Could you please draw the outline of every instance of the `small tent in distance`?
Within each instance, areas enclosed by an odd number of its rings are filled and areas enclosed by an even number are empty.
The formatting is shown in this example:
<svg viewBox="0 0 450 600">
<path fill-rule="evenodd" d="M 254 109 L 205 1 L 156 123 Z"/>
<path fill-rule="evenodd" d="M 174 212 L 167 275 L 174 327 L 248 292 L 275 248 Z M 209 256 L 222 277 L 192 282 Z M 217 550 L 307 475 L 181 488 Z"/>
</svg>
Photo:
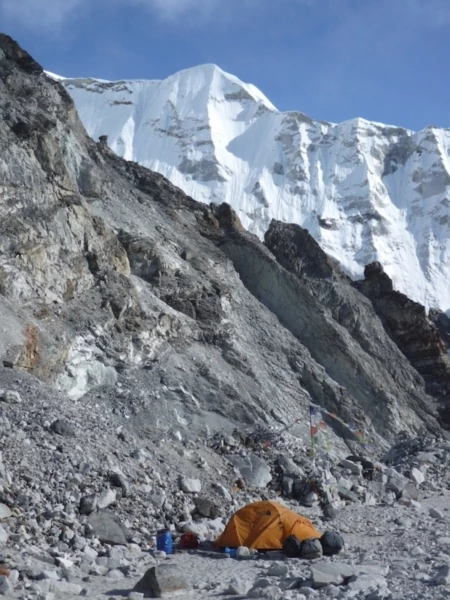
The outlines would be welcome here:
<svg viewBox="0 0 450 600">
<path fill-rule="evenodd" d="M 281 504 L 270 501 L 259 501 L 245 506 L 239 510 L 232 516 L 223 533 L 215 542 L 215 546 L 219 548 L 235 548 L 242 546 L 258 550 L 282 550 L 284 541 L 292 534 L 301 541 L 314 538 L 320 538 L 321 534 L 309 519 L 298 514 Z"/>
</svg>

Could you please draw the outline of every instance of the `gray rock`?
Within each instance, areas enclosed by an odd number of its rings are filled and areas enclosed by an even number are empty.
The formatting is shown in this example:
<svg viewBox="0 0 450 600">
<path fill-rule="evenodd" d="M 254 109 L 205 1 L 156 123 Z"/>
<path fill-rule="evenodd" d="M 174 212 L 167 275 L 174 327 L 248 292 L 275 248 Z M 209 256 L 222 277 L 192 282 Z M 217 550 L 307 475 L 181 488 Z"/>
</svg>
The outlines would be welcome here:
<svg viewBox="0 0 450 600">
<path fill-rule="evenodd" d="M 340 497 L 355 503 L 359 503 L 359 497 L 353 492 L 345 487 L 339 486 L 339 484 L 336 488 Z"/>
<path fill-rule="evenodd" d="M 434 580 L 437 586 L 438 585 L 450 585 L 450 565 L 443 565 L 439 570 Z"/>
<path fill-rule="evenodd" d="M 54 591 L 60 594 L 64 594 L 66 598 L 68 594 L 78 595 L 81 593 L 82 589 L 81 585 L 74 583 L 68 582 L 64 580 L 59 581 L 51 581 L 51 591 Z"/>
<path fill-rule="evenodd" d="M 269 568 L 267 572 L 267 575 L 271 577 L 287 577 L 289 572 L 289 568 L 287 564 L 275 562 Z"/>
<path fill-rule="evenodd" d="M 358 476 L 362 476 L 363 468 L 362 464 L 351 461 L 346 459 L 342 459 L 340 462 L 341 466 L 349 470 L 354 474 Z"/>
<path fill-rule="evenodd" d="M 111 472 L 109 476 L 110 482 L 112 486 L 116 487 L 121 488 L 123 497 L 129 497 L 131 494 L 131 486 L 125 475 L 119 472 Z"/>
<path fill-rule="evenodd" d="M 235 577 L 231 580 L 229 584 L 224 591 L 224 595 L 245 596 L 248 592 L 251 586 L 251 584 L 249 581 Z"/>
<path fill-rule="evenodd" d="M 0 524 L 0 545 L 5 545 L 8 540 L 8 534 L 4 528 Z"/>
<path fill-rule="evenodd" d="M 298 477 L 302 477 L 304 474 L 302 470 L 289 456 L 283 455 L 279 455 L 277 459 L 277 464 L 282 468 L 283 472 L 286 476 Z"/>
<path fill-rule="evenodd" d="M 354 571 L 355 575 L 363 574 L 367 574 L 380 575 L 384 577 L 388 575 L 390 570 L 390 566 L 386 565 L 373 563 L 374 564 L 360 564 L 354 566 Z"/>
<path fill-rule="evenodd" d="M 376 497 L 367 490 L 366 489 L 363 493 L 363 501 L 365 505 L 369 506 L 373 506 L 377 505 L 377 501 Z"/>
<path fill-rule="evenodd" d="M 421 484 L 425 481 L 425 477 L 423 473 L 418 469 L 414 467 L 413 467 L 410 472 L 410 478 L 418 484 L 420 485 Z"/>
<path fill-rule="evenodd" d="M 150 493 L 148 497 L 150 502 L 156 507 L 161 508 L 164 504 L 166 500 L 166 493 L 165 491 L 161 489 L 162 490 L 156 490 Z"/>
<path fill-rule="evenodd" d="M 88 523 L 93 529 L 95 535 L 101 542 L 116 545 L 127 545 L 127 535 L 121 521 L 118 516 L 111 512 L 102 510 L 92 514 L 88 518 Z"/>
<path fill-rule="evenodd" d="M 432 506 L 429 510 L 429 513 L 432 518 L 439 519 L 443 519 L 444 517 L 443 513 L 433 507 Z"/>
<path fill-rule="evenodd" d="M 283 591 L 279 587 L 272 585 L 265 587 L 259 587 L 255 586 L 248 592 L 247 597 L 252 598 L 272 600 L 281 600 L 283 597 Z"/>
<path fill-rule="evenodd" d="M 182 490 L 186 493 L 198 493 L 201 491 L 202 487 L 200 480 L 196 479 L 182 477 L 180 481 L 180 486 Z"/>
<path fill-rule="evenodd" d="M 1 399 L 8 403 L 14 404 L 18 404 L 22 402 L 21 396 L 20 396 L 19 392 L 10 390 L 7 391 L 2 394 L 4 395 L 0 395 L 0 399 Z"/>
<path fill-rule="evenodd" d="M 450 537 L 448 536 L 442 536 L 437 539 L 438 544 L 442 545 L 440 546 L 445 546 L 450 545 Z"/>
<path fill-rule="evenodd" d="M 242 477 L 248 485 L 260 488 L 265 488 L 272 479 L 270 468 L 264 460 L 253 454 L 247 456 L 235 454 L 237 455 L 227 455 L 226 457 L 229 462 L 238 469 Z"/>
<path fill-rule="evenodd" d="M 105 488 L 100 494 L 98 498 L 97 503 L 99 509 L 104 509 L 108 507 L 113 504 L 116 500 L 117 496 L 116 495 L 116 491 L 110 488 Z"/>
<path fill-rule="evenodd" d="M 292 477 L 287 476 L 283 476 L 282 483 L 282 491 L 283 495 L 287 497 L 292 497 L 293 495 L 294 483 L 294 478 Z"/>
<path fill-rule="evenodd" d="M 61 419 L 56 419 L 50 426 L 50 430 L 54 433 L 61 436 L 66 437 L 74 437 L 76 434 L 75 429 L 68 421 Z"/>
<path fill-rule="evenodd" d="M 92 513 L 97 507 L 98 502 L 98 498 L 96 494 L 89 494 L 91 495 L 81 497 L 79 509 L 80 514 L 88 515 Z"/>
<path fill-rule="evenodd" d="M 149 598 L 154 597 L 159 598 L 163 598 L 171 594 L 179 594 L 182 592 L 187 593 L 189 589 L 189 585 L 182 575 L 177 565 L 167 564 L 162 564 L 150 568 L 136 585 L 133 591 L 143 593 L 145 598 Z"/>
<path fill-rule="evenodd" d="M 131 600 L 143 600 L 144 598 L 144 594 L 139 592 L 133 591 L 131 591 L 128 595 L 128 599 Z"/>
<path fill-rule="evenodd" d="M 218 517 L 219 513 L 217 508 L 212 501 L 206 498 L 197 497 L 193 500 L 196 508 L 196 512 L 200 515 L 204 517 L 214 519 Z"/>
<path fill-rule="evenodd" d="M 112 569 L 107 573 L 107 577 L 110 579 L 117 580 L 121 580 L 125 578 L 125 577 L 124 573 L 120 570 L 116 568 L 117 569 Z"/>
<path fill-rule="evenodd" d="M 387 588 L 387 582 L 385 578 L 381 575 L 377 574 L 359 574 L 351 577 L 348 581 L 348 588 L 354 592 L 367 592 L 376 588 Z"/>
<path fill-rule="evenodd" d="M 389 469 L 386 473 L 388 476 L 388 480 L 385 486 L 386 490 L 394 493 L 398 499 L 402 494 L 403 490 L 408 486 L 409 482 L 407 478 L 403 476 L 399 473 L 392 469 Z"/>
<path fill-rule="evenodd" d="M 328 521 L 335 519 L 338 513 L 338 511 L 332 502 L 326 504 L 322 507 L 324 519 Z"/>
<path fill-rule="evenodd" d="M 13 513 L 12 512 L 10 508 L 6 505 L 2 503 L 0 503 L 0 519 L 5 519 L 11 517 Z"/>
<path fill-rule="evenodd" d="M 314 589 L 318 589 L 330 585 L 340 585 L 348 578 L 355 574 L 355 569 L 353 566 L 342 563 L 334 563 L 331 562 L 327 563 L 321 563 L 311 567 L 311 577 Z"/>
<path fill-rule="evenodd" d="M 60 572 L 53 570 L 46 569 L 39 573 L 37 577 L 38 580 L 52 580 L 56 581 L 61 579 L 61 577 Z"/>
<path fill-rule="evenodd" d="M 230 492 L 222 485 L 219 483 L 215 483 L 215 485 L 214 486 L 218 494 L 226 500 L 231 502 L 232 498 Z"/>
<path fill-rule="evenodd" d="M 13 591 L 13 586 L 11 582 L 8 577 L 2 575 L 1 577 L 0 575 L 0 594 L 5 596 L 10 595 Z"/>
</svg>

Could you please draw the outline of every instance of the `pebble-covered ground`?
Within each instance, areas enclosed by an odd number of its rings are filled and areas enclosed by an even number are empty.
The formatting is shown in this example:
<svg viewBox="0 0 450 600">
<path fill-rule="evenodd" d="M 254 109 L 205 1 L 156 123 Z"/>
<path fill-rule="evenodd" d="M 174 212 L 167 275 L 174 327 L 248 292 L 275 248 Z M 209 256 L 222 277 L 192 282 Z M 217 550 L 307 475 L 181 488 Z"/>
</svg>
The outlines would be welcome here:
<svg viewBox="0 0 450 600">
<path fill-rule="evenodd" d="M 450 529 L 449 442 L 423 438 L 400 440 L 380 462 L 356 457 L 332 461 L 326 469 L 311 460 L 303 443 L 287 433 L 280 435 L 262 431 L 243 442 L 243 436 L 184 439 L 177 431 L 142 431 L 126 419 L 127 408 L 119 402 L 114 405 L 99 393 L 97 403 L 83 408 L 83 399 L 69 402 L 32 377 L 6 369 L 1 372 L 0 409 L 0 437 L 2 452 L 0 467 L 0 540 L 2 556 L 0 594 L 24 600 L 59 600 L 84 596 L 93 600 L 125 597 L 140 600 L 148 587 L 139 592 L 132 590 L 149 569 L 156 567 L 152 580 L 167 586 L 167 570 L 182 598 L 251 598 L 285 599 L 319 598 L 393 599 L 450 597 Z M 281 552 L 269 552 L 237 559 L 212 551 L 211 542 L 220 534 L 232 513 L 243 505 L 261 499 L 276 499 L 310 518 L 321 532 L 331 529 L 340 532 L 346 543 L 340 555 L 309 560 L 287 557 Z M 165 556 L 155 550 L 155 534 L 162 526 L 171 528 L 175 543 L 184 532 L 194 532 L 200 540 L 200 549 Z M 312 477 L 318 486 L 311 489 Z"/>
</svg>

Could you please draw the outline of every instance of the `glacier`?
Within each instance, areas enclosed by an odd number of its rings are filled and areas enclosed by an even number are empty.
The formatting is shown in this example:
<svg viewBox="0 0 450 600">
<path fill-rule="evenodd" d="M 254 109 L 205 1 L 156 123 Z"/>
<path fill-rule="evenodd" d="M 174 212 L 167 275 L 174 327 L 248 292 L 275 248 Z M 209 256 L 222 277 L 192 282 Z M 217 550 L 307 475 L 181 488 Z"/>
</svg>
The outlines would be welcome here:
<svg viewBox="0 0 450 600">
<path fill-rule="evenodd" d="M 272 219 L 296 223 L 307 229 L 327 253 L 337 259 L 346 273 L 355 280 L 362 277 L 365 265 L 373 261 L 381 262 L 397 289 L 427 307 L 450 312 L 449 266 L 450 262 L 450 130 L 430 126 L 419 132 L 357 118 L 338 124 L 314 120 L 299 111 L 280 112 L 260 90 L 213 65 L 207 64 L 181 71 L 163 80 L 108 81 L 89 78 L 67 78 L 47 73 L 62 84 L 71 96 L 87 131 L 94 139 L 107 134 L 109 147 L 120 156 L 143 165 L 162 174 L 196 200 L 207 203 L 227 202 L 236 210 L 244 226 L 262 239 Z"/>
</svg>

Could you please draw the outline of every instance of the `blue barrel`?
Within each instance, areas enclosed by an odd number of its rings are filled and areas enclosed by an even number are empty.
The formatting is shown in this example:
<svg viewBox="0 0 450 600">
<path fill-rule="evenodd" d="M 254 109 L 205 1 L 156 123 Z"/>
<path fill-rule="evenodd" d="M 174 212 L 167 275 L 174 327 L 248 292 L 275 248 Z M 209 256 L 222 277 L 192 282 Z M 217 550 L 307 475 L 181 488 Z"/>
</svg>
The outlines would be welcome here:
<svg viewBox="0 0 450 600">
<path fill-rule="evenodd" d="M 170 531 L 166 529 L 157 531 L 157 540 L 156 538 L 157 546 L 157 550 L 163 551 L 167 554 L 172 554 L 172 535 Z"/>
</svg>

